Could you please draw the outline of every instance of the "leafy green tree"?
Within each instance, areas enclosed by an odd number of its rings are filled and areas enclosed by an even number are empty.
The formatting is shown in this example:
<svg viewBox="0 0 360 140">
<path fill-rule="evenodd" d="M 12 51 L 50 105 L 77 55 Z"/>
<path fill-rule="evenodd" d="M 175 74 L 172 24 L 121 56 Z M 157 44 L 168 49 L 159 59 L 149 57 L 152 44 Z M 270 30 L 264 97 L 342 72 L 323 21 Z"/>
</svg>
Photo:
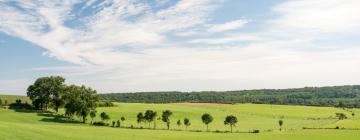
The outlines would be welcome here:
<svg viewBox="0 0 360 140">
<path fill-rule="evenodd" d="M 110 120 L 110 116 L 104 112 L 103 111 L 100 115 L 100 116 L 102 120 L 103 121 L 108 122 L 106 121 Z"/>
<path fill-rule="evenodd" d="M 91 120 L 91 124 L 92 124 L 93 120 L 96 116 L 97 111 L 96 110 L 92 110 L 90 113 Z"/>
<path fill-rule="evenodd" d="M 340 120 L 342 120 L 347 119 L 347 118 L 346 114 L 342 113 L 336 113 L 336 117 Z"/>
<path fill-rule="evenodd" d="M 180 119 L 179 121 L 178 119 L 177 124 L 179 129 L 181 125 L 182 124 Z"/>
<path fill-rule="evenodd" d="M 0 98 L 0 106 L 4 105 L 3 104 L 2 100 Z"/>
<path fill-rule="evenodd" d="M 173 113 L 169 110 L 166 110 L 162 112 L 162 121 L 166 123 L 168 131 L 170 128 L 170 117 Z"/>
<path fill-rule="evenodd" d="M 8 105 L 8 101 L 6 100 L 4 100 L 4 105 L 7 106 Z"/>
<path fill-rule="evenodd" d="M 84 124 L 86 122 L 86 118 L 89 114 L 91 111 L 95 110 L 97 105 L 95 104 L 99 101 L 98 96 L 96 90 L 83 86 L 81 86 L 71 85 L 66 88 L 66 94 L 64 94 L 64 98 L 66 102 L 65 107 L 65 114 L 71 117 L 75 114 L 80 117 L 82 118 Z"/>
<path fill-rule="evenodd" d="M 208 113 L 204 113 L 201 117 L 202 121 L 206 126 L 206 130 L 208 131 L 208 125 L 213 121 L 213 117 L 209 114 Z"/>
<path fill-rule="evenodd" d="M 123 122 L 127 119 L 123 116 L 121 118 L 122 123 Z"/>
<path fill-rule="evenodd" d="M 33 105 L 38 109 L 43 110 L 47 110 L 47 107 L 48 109 L 50 103 L 53 108 L 57 113 L 59 108 L 59 107 L 64 104 L 64 102 L 62 98 L 62 93 L 63 95 L 65 85 L 64 84 L 65 80 L 63 77 L 57 76 L 52 76 L 48 77 L 42 77 L 37 79 L 34 83 L 34 84 L 30 85 L 27 90 L 27 96 L 33 101 Z"/>
<path fill-rule="evenodd" d="M 186 127 L 187 130 L 187 127 L 191 125 L 191 123 L 189 119 L 188 118 L 184 118 L 184 121 L 183 122 Z"/>
<path fill-rule="evenodd" d="M 144 120 L 144 116 L 142 112 L 139 112 L 137 115 L 137 121 L 140 126 L 141 126 L 141 122 L 145 121 Z"/>
<path fill-rule="evenodd" d="M 282 127 L 284 122 L 283 120 L 279 120 L 278 123 L 280 127 L 280 131 L 282 131 Z"/>
<path fill-rule="evenodd" d="M 226 125 L 230 125 L 231 132 L 233 132 L 233 126 L 235 126 L 238 121 L 236 116 L 230 115 L 226 117 L 224 123 Z"/>
<path fill-rule="evenodd" d="M 120 120 L 117 120 L 117 124 L 116 127 L 120 127 L 121 125 Z"/>
<path fill-rule="evenodd" d="M 155 120 L 155 119 L 157 115 L 157 112 L 156 112 L 152 110 L 146 110 L 144 118 L 149 124 L 149 129 L 150 127 L 150 123 L 157 120 Z M 155 128 L 155 122 L 154 124 L 154 130 Z"/>
</svg>

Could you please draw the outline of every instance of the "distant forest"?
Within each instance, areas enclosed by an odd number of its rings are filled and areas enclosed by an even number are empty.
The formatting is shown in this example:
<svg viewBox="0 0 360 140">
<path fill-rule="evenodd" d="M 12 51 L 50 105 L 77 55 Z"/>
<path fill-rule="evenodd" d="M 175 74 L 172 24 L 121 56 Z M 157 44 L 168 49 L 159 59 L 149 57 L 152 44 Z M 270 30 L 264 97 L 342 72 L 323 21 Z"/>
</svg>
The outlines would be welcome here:
<svg viewBox="0 0 360 140">
<path fill-rule="evenodd" d="M 213 91 L 191 92 L 179 92 L 175 91 L 169 92 L 147 92 L 125 93 L 118 93 L 100 94 L 100 98 L 111 101 L 124 102 L 147 103 L 166 103 L 189 102 L 197 102 L 220 103 L 232 104 L 233 103 L 244 103 L 267 104 L 305 105 L 310 106 L 330 106 L 346 108 L 360 108 L 360 85 L 354 85 L 350 86 L 344 86 L 322 87 L 307 87 L 303 88 L 281 89 L 268 89 L 250 90 L 228 91 Z"/>
</svg>

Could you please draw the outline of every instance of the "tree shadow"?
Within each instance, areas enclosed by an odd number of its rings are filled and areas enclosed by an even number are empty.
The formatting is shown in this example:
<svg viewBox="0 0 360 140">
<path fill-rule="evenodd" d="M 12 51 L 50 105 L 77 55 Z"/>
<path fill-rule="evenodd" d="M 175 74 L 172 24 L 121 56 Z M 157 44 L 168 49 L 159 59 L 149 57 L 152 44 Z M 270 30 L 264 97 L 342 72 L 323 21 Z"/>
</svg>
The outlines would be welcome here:
<svg viewBox="0 0 360 140">
<path fill-rule="evenodd" d="M 36 115 L 46 117 L 44 118 L 43 118 L 39 121 L 47 122 L 62 123 L 66 123 L 79 124 L 83 122 L 80 121 L 71 119 L 66 117 L 62 115 L 50 113 L 39 113 Z"/>
</svg>

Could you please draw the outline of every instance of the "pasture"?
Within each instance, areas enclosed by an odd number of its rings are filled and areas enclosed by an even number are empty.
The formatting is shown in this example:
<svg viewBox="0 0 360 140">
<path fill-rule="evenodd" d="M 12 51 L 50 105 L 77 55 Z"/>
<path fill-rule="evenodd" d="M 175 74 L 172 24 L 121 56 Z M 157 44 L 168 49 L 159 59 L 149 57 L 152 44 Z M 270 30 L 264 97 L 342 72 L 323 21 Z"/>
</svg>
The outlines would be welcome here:
<svg viewBox="0 0 360 140">
<path fill-rule="evenodd" d="M 128 128 L 115 128 L 108 126 L 95 126 L 74 122 L 60 121 L 54 118 L 51 114 L 26 111 L 17 111 L 6 109 L 0 109 L 0 140 L 21 140 L 30 139 L 45 140 L 49 139 L 58 140 L 69 139 L 74 140 L 81 139 L 94 140 L 98 139 L 117 140 L 145 140 L 186 139 L 209 140 L 225 139 L 260 140 L 296 140 L 300 139 L 315 140 L 336 140 L 340 139 L 353 140 L 360 138 L 360 130 L 355 130 L 360 128 L 360 110 L 357 109 L 347 110 L 337 108 L 327 107 L 292 106 L 282 105 L 268 105 L 246 104 L 224 105 L 226 104 L 191 104 L 187 103 L 177 104 L 152 104 L 130 103 L 115 103 L 116 107 L 108 107 L 98 108 L 98 114 L 105 111 L 111 118 L 108 122 L 120 120 L 122 116 L 127 119 L 120 126 Z M 168 109 L 174 113 L 170 118 L 171 124 L 170 130 L 165 130 L 166 126 L 161 120 L 156 120 L 156 126 L 157 130 L 152 130 L 154 124 L 143 123 L 139 125 L 136 121 L 136 114 L 147 109 L 157 111 L 159 117 L 162 111 Z M 234 133 L 223 133 L 230 128 L 224 125 L 224 117 L 231 114 L 237 116 L 238 122 L 234 129 Z M 206 128 L 199 117 L 204 113 L 209 113 L 214 117 L 214 121 L 209 125 L 210 132 L 205 132 Z M 185 130 L 185 125 L 177 126 L 176 123 L 177 119 L 182 121 L 186 117 L 190 119 L 191 125 Z M 335 113 L 344 113 L 350 118 L 343 120 L 339 120 L 335 117 Z M 279 130 L 278 119 L 284 120 L 283 131 Z M 134 128 L 142 127 L 145 129 L 129 129 L 132 124 Z M 256 129 L 261 133 L 247 133 Z M 303 127 L 312 128 L 323 128 L 321 129 L 303 129 Z M 99 116 L 95 120 L 100 121 Z M 339 129 L 333 129 L 337 127 L 338 125 Z M 352 116 L 352 112 L 356 115 Z M 88 122 L 92 119 L 88 118 Z M 146 129 L 150 126 L 151 129 Z"/>
</svg>

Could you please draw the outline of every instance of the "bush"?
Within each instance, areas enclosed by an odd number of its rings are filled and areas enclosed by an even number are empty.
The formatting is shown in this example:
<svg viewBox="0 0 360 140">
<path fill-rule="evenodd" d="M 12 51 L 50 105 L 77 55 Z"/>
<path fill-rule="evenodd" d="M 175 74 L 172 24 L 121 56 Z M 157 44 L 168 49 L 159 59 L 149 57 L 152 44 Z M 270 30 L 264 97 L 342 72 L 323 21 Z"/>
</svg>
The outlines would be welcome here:
<svg viewBox="0 0 360 140">
<path fill-rule="evenodd" d="M 339 129 L 341 127 L 337 126 L 336 125 L 335 129 Z"/>
<path fill-rule="evenodd" d="M 19 102 L 15 103 L 11 103 L 9 106 L 10 109 L 33 109 L 33 106 L 27 103 L 24 103 Z"/>
<path fill-rule="evenodd" d="M 94 122 L 93 125 L 98 126 L 106 126 L 109 125 L 103 122 Z"/>
<path fill-rule="evenodd" d="M 253 130 L 252 133 L 260 133 L 260 130 Z"/>
<path fill-rule="evenodd" d="M 112 102 L 108 101 L 99 101 L 97 104 L 98 107 L 114 107 L 115 106 Z"/>
</svg>

